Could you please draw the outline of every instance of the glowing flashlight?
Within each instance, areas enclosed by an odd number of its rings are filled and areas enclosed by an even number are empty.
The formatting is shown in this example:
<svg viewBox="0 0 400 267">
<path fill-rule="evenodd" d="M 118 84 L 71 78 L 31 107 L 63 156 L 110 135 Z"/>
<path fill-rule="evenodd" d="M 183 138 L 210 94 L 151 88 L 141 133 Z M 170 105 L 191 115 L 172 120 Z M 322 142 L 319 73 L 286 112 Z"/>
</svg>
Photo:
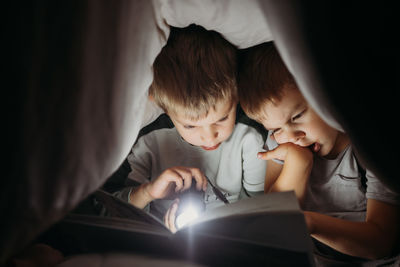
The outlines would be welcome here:
<svg viewBox="0 0 400 267">
<path fill-rule="evenodd" d="M 175 222 L 177 229 L 179 229 L 188 224 L 192 222 L 199 217 L 200 213 L 205 210 L 204 195 L 204 191 L 200 190 L 199 192 L 196 188 L 196 182 L 197 181 L 193 180 L 190 189 L 187 190 L 181 193 L 180 198 L 179 205 Z"/>
</svg>

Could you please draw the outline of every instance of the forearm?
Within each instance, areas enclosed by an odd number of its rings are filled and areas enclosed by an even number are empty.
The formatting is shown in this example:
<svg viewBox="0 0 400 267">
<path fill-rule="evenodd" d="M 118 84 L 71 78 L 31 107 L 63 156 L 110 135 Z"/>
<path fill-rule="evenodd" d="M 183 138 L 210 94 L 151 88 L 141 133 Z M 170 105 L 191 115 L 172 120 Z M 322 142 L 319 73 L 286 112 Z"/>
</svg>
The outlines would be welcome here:
<svg viewBox="0 0 400 267">
<path fill-rule="evenodd" d="M 336 218 L 314 212 L 304 212 L 311 236 L 323 243 L 343 253 L 354 256 L 371 259 L 375 259 L 390 255 L 394 242 L 393 233 L 389 233 L 377 225 L 371 222 L 354 222 Z"/>
<path fill-rule="evenodd" d="M 312 166 L 312 162 L 306 166 L 298 164 L 297 162 L 291 162 L 291 164 L 285 164 L 280 174 L 274 183 L 271 187 L 271 192 L 277 192 L 294 190 L 297 197 L 301 205 L 302 204 L 305 194 L 307 186 L 308 180 L 311 170 Z"/>
<path fill-rule="evenodd" d="M 154 200 L 147 191 L 146 188 L 148 185 L 148 183 L 144 184 L 143 184 L 138 187 L 131 190 L 129 197 L 129 203 L 133 205 L 138 208 L 142 209 L 147 206 L 150 202 Z"/>
<path fill-rule="evenodd" d="M 268 160 L 267 163 L 267 167 L 265 179 L 264 188 L 264 193 L 266 193 L 271 192 L 272 188 L 280 174 L 281 174 L 283 166 L 282 164 L 279 164 L 271 160 Z"/>
<path fill-rule="evenodd" d="M 285 143 L 280 145 L 276 149 L 265 152 L 259 152 L 258 157 L 268 161 L 267 171 L 264 192 L 277 192 L 294 190 L 297 197 L 301 205 L 303 201 L 309 177 L 313 164 L 313 153 L 307 148 L 301 147 L 292 143 Z M 272 161 L 274 159 L 284 160 L 282 168 Z M 271 170 L 268 170 L 271 166 Z"/>
</svg>

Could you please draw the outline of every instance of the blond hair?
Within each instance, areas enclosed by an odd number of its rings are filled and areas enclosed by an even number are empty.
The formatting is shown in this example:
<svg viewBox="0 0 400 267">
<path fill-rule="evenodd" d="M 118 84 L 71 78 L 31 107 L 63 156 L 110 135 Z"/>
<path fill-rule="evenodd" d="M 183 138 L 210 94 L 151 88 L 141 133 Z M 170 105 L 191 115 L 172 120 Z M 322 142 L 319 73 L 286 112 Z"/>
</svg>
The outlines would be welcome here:
<svg viewBox="0 0 400 267">
<path fill-rule="evenodd" d="M 215 31 L 207 31 L 202 27 L 193 24 L 185 28 L 171 28 L 170 36 L 166 45 L 157 57 L 153 65 L 154 78 L 148 93 L 155 101 L 166 113 L 179 114 L 194 120 L 207 116 L 208 112 L 211 108 L 215 108 L 216 104 L 220 101 L 231 100 L 232 104 L 237 102 L 237 91 L 236 76 L 237 72 L 236 57 L 236 48 Z"/>
</svg>

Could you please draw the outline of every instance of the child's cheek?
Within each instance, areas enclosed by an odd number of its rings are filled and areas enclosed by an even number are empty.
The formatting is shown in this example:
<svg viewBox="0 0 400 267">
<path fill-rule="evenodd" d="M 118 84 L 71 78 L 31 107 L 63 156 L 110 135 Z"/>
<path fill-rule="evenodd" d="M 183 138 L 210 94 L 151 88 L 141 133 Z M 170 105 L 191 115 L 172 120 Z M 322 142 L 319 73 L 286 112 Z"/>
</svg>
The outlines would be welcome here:
<svg viewBox="0 0 400 267">
<path fill-rule="evenodd" d="M 224 139 L 223 141 L 227 140 L 231 135 L 233 133 L 234 127 L 235 125 L 233 124 L 232 126 L 227 128 L 224 132 Z"/>
</svg>

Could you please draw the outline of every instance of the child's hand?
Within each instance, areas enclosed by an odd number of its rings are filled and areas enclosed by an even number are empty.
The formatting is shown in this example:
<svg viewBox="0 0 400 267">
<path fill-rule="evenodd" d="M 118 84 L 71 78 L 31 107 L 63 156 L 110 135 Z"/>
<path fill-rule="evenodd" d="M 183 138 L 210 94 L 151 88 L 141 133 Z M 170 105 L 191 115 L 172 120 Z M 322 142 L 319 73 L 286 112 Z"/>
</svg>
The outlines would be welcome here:
<svg viewBox="0 0 400 267">
<path fill-rule="evenodd" d="M 304 198 L 309 176 L 311 172 L 313 163 L 313 156 L 312 152 L 309 148 L 296 145 L 292 143 L 285 143 L 280 145 L 272 151 L 258 153 L 258 158 L 266 160 L 278 159 L 284 161 L 283 167 L 277 179 L 270 185 L 270 191 L 275 192 L 294 190 L 301 205 L 304 199 Z"/>
<path fill-rule="evenodd" d="M 309 148 L 296 145 L 292 143 L 285 143 L 281 144 L 273 150 L 265 152 L 259 152 L 257 156 L 259 158 L 265 160 L 279 159 L 285 162 L 285 164 L 291 164 L 292 162 L 301 163 L 308 165 L 313 162 L 313 156 L 312 152 Z"/>
<path fill-rule="evenodd" d="M 179 199 L 175 199 L 175 200 L 167 211 L 164 217 L 164 222 L 167 228 L 173 233 L 174 233 L 177 231 L 175 223 L 176 215 L 176 211 L 177 213 L 179 203 Z"/>
<path fill-rule="evenodd" d="M 196 186 L 197 190 L 201 190 L 205 191 L 207 187 L 207 180 L 204 174 L 200 170 L 196 168 L 184 167 L 173 167 L 166 170 L 156 179 L 152 181 L 148 184 L 144 188 L 148 195 L 153 199 L 160 199 L 172 196 L 175 193 L 184 191 L 190 188 L 192 183 L 193 179 L 196 180 Z"/>
</svg>

